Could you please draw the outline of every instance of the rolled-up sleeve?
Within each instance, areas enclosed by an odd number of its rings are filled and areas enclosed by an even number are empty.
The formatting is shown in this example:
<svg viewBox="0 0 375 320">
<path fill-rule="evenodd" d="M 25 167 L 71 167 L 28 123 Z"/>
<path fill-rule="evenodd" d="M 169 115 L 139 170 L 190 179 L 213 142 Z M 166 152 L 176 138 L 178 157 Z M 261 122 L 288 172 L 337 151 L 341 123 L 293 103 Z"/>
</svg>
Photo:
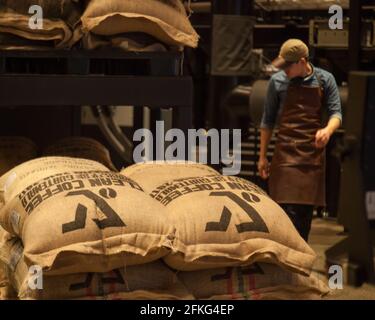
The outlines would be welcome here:
<svg viewBox="0 0 375 320">
<path fill-rule="evenodd" d="M 340 120 L 342 124 L 342 109 L 339 91 L 334 77 L 331 73 L 327 79 L 325 91 L 325 101 L 328 113 L 329 119 L 331 119 L 335 117 L 339 119 L 341 119 Z"/>
<path fill-rule="evenodd" d="M 276 123 L 278 113 L 280 105 L 279 100 L 278 94 L 276 89 L 275 82 L 273 78 L 269 81 L 267 92 L 267 95 L 265 99 L 264 108 L 262 119 L 260 127 L 262 128 L 273 129 Z"/>
</svg>

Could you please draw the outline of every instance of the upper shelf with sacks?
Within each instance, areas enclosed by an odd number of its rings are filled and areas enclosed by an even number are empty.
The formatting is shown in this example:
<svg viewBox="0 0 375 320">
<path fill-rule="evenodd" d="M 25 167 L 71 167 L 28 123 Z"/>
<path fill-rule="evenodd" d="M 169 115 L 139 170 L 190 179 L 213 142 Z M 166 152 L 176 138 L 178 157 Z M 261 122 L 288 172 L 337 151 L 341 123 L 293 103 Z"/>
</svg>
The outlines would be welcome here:
<svg viewBox="0 0 375 320">
<path fill-rule="evenodd" d="M 171 49 L 181 50 L 184 46 L 197 47 L 199 37 L 190 22 L 185 8 L 181 0 L 110 0 L 106 1 L 96 0 L 85 1 L 81 0 L 41 0 L 37 1 L 27 0 L 18 1 L 0 0 L 0 49 L 36 49 L 69 48 L 77 46 L 87 49 L 93 49 L 105 46 L 122 48 L 127 51 L 167 51 Z M 30 23 L 34 25 L 41 16 L 43 23 L 42 28 L 31 28 Z M 40 6 L 41 11 L 34 7 L 31 15 L 29 9 L 34 5 Z"/>
</svg>

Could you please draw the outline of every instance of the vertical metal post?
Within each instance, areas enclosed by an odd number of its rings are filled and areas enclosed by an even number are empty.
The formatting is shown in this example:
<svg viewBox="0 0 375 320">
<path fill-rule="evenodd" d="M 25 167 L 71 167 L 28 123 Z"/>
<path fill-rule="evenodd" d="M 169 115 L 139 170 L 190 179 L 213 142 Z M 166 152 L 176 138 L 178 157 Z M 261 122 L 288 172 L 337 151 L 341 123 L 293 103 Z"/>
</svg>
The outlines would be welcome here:
<svg viewBox="0 0 375 320">
<path fill-rule="evenodd" d="M 361 68 L 360 64 L 361 58 L 361 41 L 362 37 L 361 36 L 362 32 L 361 28 L 362 24 L 361 14 L 362 0 L 350 0 L 349 17 L 350 17 L 349 34 L 349 65 L 351 71 L 356 70 L 360 70 Z"/>
</svg>

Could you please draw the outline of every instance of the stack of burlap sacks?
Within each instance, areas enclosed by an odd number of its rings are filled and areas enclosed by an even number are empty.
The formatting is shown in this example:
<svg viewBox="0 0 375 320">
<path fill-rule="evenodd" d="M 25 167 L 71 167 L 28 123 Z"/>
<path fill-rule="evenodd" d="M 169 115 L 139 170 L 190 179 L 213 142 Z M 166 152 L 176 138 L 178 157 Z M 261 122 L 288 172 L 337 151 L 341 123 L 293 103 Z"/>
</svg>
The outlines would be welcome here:
<svg viewBox="0 0 375 320">
<path fill-rule="evenodd" d="M 327 286 L 311 273 L 316 256 L 314 252 L 300 236 L 283 210 L 258 187 L 246 180 L 236 177 L 223 176 L 214 170 L 204 165 L 182 163 L 171 165 L 163 163 L 138 164 L 125 169 L 120 173 L 140 184 L 143 190 L 164 207 L 166 216 L 176 230 L 172 250 L 164 259 L 165 263 L 176 271 L 179 278 L 196 299 L 319 299 L 329 293 Z"/>
<path fill-rule="evenodd" d="M 310 275 L 316 255 L 299 235 L 283 211 L 260 189 L 250 182 L 234 177 L 225 177 L 205 165 L 181 163 L 172 164 L 158 163 L 131 166 L 120 173 L 113 172 L 98 162 L 68 157 L 47 157 L 30 161 L 14 168 L 0 178 L 0 223 L 2 227 L 0 253 L 1 268 L 0 283 L 7 298 L 33 299 L 255 299 L 317 299 L 328 293 L 327 287 L 318 279 Z M 29 271 L 34 264 L 43 269 L 43 290 L 34 290 L 32 284 L 35 279 Z"/>
<path fill-rule="evenodd" d="M 20 1 L 6 0 L 0 0 L 0 48 L 5 49 L 28 49 L 59 48 L 69 48 L 81 38 L 79 25 L 82 12 L 82 5 L 79 0 L 24 0 Z M 43 29 L 30 28 L 29 23 L 35 12 L 29 13 L 30 7 L 34 5 L 39 5 L 43 10 Z"/>
<path fill-rule="evenodd" d="M 5 137 L 0 140 L 0 239 L 0 297 L 5 298 L 38 299 L 73 299 L 77 298 L 104 299 L 184 299 L 188 298 L 207 299 L 302 299 L 318 298 L 329 292 L 324 284 L 310 274 L 315 257 L 314 253 L 298 234 L 285 214 L 261 189 L 247 181 L 234 177 L 225 177 L 205 165 L 181 163 L 172 164 L 158 163 L 134 165 L 116 174 L 107 149 L 93 139 L 78 137 L 62 139 L 42 151 L 44 158 L 34 159 L 38 154 L 37 147 L 29 139 L 18 137 Z M 36 264 L 43 269 L 43 290 L 33 289 L 34 276 L 28 269 Z"/>
<path fill-rule="evenodd" d="M 17 137 L 2 137 L 0 141 L 0 226 L 0 268 L 0 298 L 5 299 L 183 299 L 192 298 L 173 272 L 158 259 L 167 252 L 173 227 L 164 226 L 164 221 L 151 218 L 154 209 L 153 200 L 146 195 L 136 183 L 115 172 L 107 149 L 97 141 L 89 138 L 78 137 L 66 138 L 56 142 L 43 150 L 42 154 L 49 157 L 33 159 L 39 153 L 34 143 L 28 139 Z M 43 269 L 42 283 L 43 289 L 38 289 L 37 276 L 31 267 L 37 265 Z M 156 223 L 149 229 L 142 222 L 152 220 Z M 127 206 L 121 200 L 126 199 Z"/>
<path fill-rule="evenodd" d="M 63 157 L 45 157 L 32 160 L 14 168 L 0 178 L 0 223 L 2 227 L 1 236 L 0 257 L 3 273 L 1 282 L 5 289 L 2 294 L 9 298 L 13 291 L 18 299 L 186 299 L 191 297 L 174 273 L 159 260 L 171 250 L 173 244 L 174 230 L 173 226 L 165 222 L 165 215 L 154 212 L 162 213 L 164 208 L 145 193 L 137 183 L 121 174 L 112 172 L 100 163 L 91 160 Z M 38 290 L 37 281 L 32 273 L 32 266 L 37 266 L 43 271 L 42 286 Z"/>
<path fill-rule="evenodd" d="M 180 49 L 184 46 L 196 47 L 198 42 L 198 36 L 190 22 L 183 4 L 181 0 L 105 0 L 32 0 L 0 0 L 0 49 L 32 49 L 55 48 L 70 48 L 82 40 L 82 47 L 92 49 L 104 46 L 110 46 L 119 47 L 128 51 L 165 51 L 172 47 Z M 39 5 L 43 10 L 43 29 L 31 29 L 28 24 L 32 16 L 28 9 L 33 5 Z"/>
</svg>

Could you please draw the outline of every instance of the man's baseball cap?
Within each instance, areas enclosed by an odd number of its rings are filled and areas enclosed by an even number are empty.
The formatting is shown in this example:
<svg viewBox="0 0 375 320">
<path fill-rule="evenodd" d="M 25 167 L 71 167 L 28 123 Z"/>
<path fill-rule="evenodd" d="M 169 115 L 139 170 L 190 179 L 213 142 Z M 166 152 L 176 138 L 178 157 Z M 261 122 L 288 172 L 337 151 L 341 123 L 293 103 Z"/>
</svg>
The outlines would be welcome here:
<svg viewBox="0 0 375 320">
<path fill-rule="evenodd" d="M 302 58 L 307 58 L 309 55 L 309 50 L 306 44 L 302 41 L 298 39 L 289 39 L 282 45 L 280 51 L 279 55 L 272 63 L 273 66 L 278 69 L 284 69 L 290 65 L 297 62 Z"/>
</svg>

